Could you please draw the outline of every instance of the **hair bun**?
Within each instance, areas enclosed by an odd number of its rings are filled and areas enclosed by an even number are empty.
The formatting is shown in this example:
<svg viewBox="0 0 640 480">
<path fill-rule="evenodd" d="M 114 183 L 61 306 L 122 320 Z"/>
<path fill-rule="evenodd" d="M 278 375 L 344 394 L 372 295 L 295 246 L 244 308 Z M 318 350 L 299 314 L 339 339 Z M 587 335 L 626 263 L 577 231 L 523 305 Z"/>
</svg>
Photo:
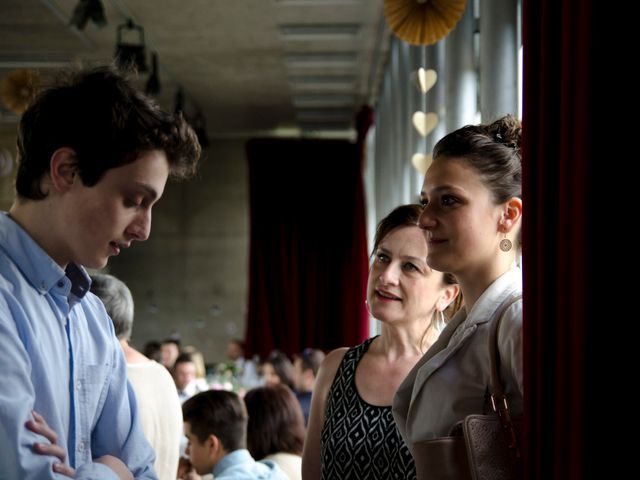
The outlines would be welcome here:
<svg viewBox="0 0 640 480">
<path fill-rule="evenodd" d="M 522 124 L 517 118 L 511 115 L 507 115 L 501 118 L 500 118 L 489 125 L 489 131 L 496 142 L 504 144 L 504 145 L 515 149 L 519 149 L 521 144 Z"/>
</svg>

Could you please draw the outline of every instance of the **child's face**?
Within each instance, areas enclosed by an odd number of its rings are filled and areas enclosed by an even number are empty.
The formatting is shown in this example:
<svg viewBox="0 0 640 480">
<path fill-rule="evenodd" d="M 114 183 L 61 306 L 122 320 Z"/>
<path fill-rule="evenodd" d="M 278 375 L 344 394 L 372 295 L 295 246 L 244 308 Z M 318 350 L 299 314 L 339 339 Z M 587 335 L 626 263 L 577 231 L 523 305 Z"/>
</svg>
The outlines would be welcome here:
<svg viewBox="0 0 640 480">
<path fill-rule="evenodd" d="M 184 433 L 188 440 L 188 444 L 185 452 L 188 456 L 193 467 L 199 475 L 203 475 L 211 473 L 215 465 L 214 456 L 212 448 L 208 441 L 202 442 L 191 431 L 191 427 L 189 422 L 184 422 Z"/>
</svg>

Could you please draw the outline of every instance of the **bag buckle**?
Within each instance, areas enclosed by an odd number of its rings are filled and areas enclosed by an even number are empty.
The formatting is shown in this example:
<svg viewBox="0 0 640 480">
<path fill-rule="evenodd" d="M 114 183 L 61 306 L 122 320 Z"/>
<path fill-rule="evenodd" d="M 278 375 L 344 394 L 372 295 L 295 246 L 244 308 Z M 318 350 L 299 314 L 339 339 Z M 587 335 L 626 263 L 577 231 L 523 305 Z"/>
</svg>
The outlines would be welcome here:
<svg viewBox="0 0 640 480">
<path fill-rule="evenodd" d="M 518 447 L 517 437 L 514 429 L 506 396 L 501 397 L 502 402 L 496 402 L 495 396 L 491 395 L 491 401 L 493 410 L 498 414 L 509 449 L 515 449 L 516 457 L 520 457 L 520 453 Z"/>
</svg>

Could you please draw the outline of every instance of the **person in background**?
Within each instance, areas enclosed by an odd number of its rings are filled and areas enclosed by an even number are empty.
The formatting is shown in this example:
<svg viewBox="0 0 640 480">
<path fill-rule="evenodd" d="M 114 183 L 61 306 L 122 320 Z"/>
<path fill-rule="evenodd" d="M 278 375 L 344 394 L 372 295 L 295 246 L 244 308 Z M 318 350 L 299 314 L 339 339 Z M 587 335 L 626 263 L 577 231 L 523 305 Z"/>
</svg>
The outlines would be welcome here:
<svg viewBox="0 0 640 480">
<path fill-rule="evenodd" d="M 161 363 L 170 371 L 173 369 L 176 360 L 181 353 L 180 342 L 178 339 L 172 338 L 168 338 L 161 343 L 160 348 Z"/>
<path fill-rule="evenodd" d="M 312 393 L 315 383 L 317 373 L 321 364 L 325 357 L 325 353 L 318 349 L 307 348 L 299 354 L 294 355 L 294 360 L 293 364 L 294 370 L 294 379 L 295 393 L 301 406 L 304 415 L 305 425 L 308 423 Z"/>
<path fill-rule="evenodd" d="M 161 363 L 161 344 L 156 341 L 148 341 L 144 346 L 142 353 L 148 358 L 157 362 L 157 363 Z"/>
<path fill-rule="evenodd" d="M 270 354 L 262 363 L 260 367 L 260 373 L 265 385 L 270 386 L 278 384 L 283 384 L 294 390 L 294 380 L 293 365 L 285 353 L 275 350 L 270 353 Z"/>
<path fill-rule="evenodd" d="M 289 480 L 277 464 L 269 460 L 255 461 L 246 448 L 247 413 L 244 403 L 237 394 L 223 390 L 211 390 L 197 394 L 183 404 L 184 432 L 188 440 L 186 453 L 194 470 L 200 475 L 212 473 L 216 480 L 268 480 Z"/>
<path fill-rule="evenodd" d="M 236 338 L 229 341 L 227 345 L 227 356 L 234 364 L 238 382 L 241 388 L 246 389 L 254 388 L 260 384 L 260 378 L 256 364 L 253 360 L 245 357 L 245 345 L 242 340 Z"/>
<path fill-rule="evenodd" d="M 173 378 L 180 402 L 182 403 L 197 393 L 208 390 L 208 385 L 204 381 L 199 381 L 196 375 L 197 367 L 190 354 L 186 353 L 182 353 L 175 361 L 173 371 Z"/>
<path fill-rule="evenodd" d="M 301 408 L 293 392 L 284 385 L 275 385 L 256 388 L 247 392 L 244 399 L 248 414 L 247 437 L 247 448 L 253 457 L 260 460 L 264 459 L 274 461 L 283 470 L 290 480 L 301 480 L 301 461 L 305 432 L 306 431 Z"/>
<path fill-rule="evenodd" d="M 516 263 L 522 217 L 521 180 L 521 124 L 515 117 L 506 116 L 490 124 L 464 127 L 445 136 L 434 147 L 433 162 L 426 173 L 421 193 L 422 211 L 418 222 L 429 244 L 427 262 L 431 268 L 450 271 L 458 278 L 465 301 L 464 307 L 452 318 L 443 335 L 449 342 L 438 342 L 415 366 L 399 388 L 392 407 L 400 431 L 413 453 L 418 467 L 418 478 L 429 478 L 430 465 L 421 462 L 421 442 L 437 437 L 447 436 L 454 425 L 470 414 L 481 414 L 492 409 L 487 404 L 487 389 L 490 383 L 490 354 L 487 341 L 491 326 L 505 307 L 498 334 L 498 351 L 502 378 L 512 414 L 522 413 L 523 397 L 522 349 L 522 283 L 521 272 Z"/>
<path fill-rule="evenodd" d="M 84 267 L 101 270 L 111 257 L 125 252 L 134 241 L 145 241 L 150 235 L 152 209 L 163 193 L 169 175 L 185 178 L 195 172 L 201 149 L 193 131 L 182 117 L 162 110 L 113 67 L 105 66 L 64 73 L 56 84 L 42 90 L 21 117 L 18 129 L 17 150 L 16 198 L 9 212 L 0 213 L 0 364 L 4 367 L 0 397 L 0 470 L 3 480 L 48 479 L 64 475 L 78 478 L 157 478 L 153 470 L 154 454 L 142 430 L 134 394 L 127 384 L 126 364 L 112 324 L 101 301 L 89 291 L 91 281 Z"/>
<path fill-rule="evenodd" d="M 415 465 L 409 450 L 402 440 L 393 419 L 391 405 L 396 390 L 406 375 L 438 336 L 439 325 L 443 323 L 443 312 L 458 295 L 459 288 L 453 276 L 436 271 L 427 265 L 428 244 L 416 222 L 422 210 L 419 205 L 403 205 L 393 210 L 377 225 L 367 290 L 367 301 L 371 315 L 381 322 L 381 334 L 351 348 L 340 348 L 329 353 L 320 368 L 312 397 L 312 404 L 303 456 L 303 476 L 305 480 L 322 479 L 362 479 L 415 478 Z"/>
<path fill-rule="evenodd" d="M 114 325 L 115 332 L 125 357 L 127 368 L 127 377 L 134 390 L 140 413 L 140 421 L 144 434 L 156 453 L 154 468 L 160 480 L 175 480 L 178 463 L 179 448 L 182 435 L 182 417 L 181 404 L 175 391 L 172 377 L 163 366 L 149 359 L 133 348 L 129 343 L 132 331 L 134 315 L 134 302 L 129 288 L 119 278 L 106 274 L 92 274 L 91 290 L 103 303 Z"/>
<path fill-rule="evenodd" d="M 187 345 L 182 348 L 182 353 L 189 355 L 195 365 L 196 369 L 195 373 L 195 377 L 200 389 L 199 391 L 203 391 L 208 389 L 208 384 L 206 378 L 206 366 L 203 354 L 195 346 L 191 345 Z"/>
</svg>

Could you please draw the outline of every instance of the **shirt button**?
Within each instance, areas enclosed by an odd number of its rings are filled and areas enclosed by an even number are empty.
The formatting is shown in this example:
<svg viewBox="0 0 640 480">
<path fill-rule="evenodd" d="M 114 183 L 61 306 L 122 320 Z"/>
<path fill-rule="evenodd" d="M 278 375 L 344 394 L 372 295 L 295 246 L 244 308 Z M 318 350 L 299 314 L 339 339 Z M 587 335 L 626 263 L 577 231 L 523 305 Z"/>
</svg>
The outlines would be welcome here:
<svg viewBox="0 0 640 480">
<path fill-rule="evenodd" d="M 79 452 L 83 452 L 85 448 L 85 446 L 84 442 L 80 442 L 78 445 L 78 450 Z"/>
<path fill-rule="evenodd" d="M 76 383 L 76 388 L 77 390 L 81 390 L 82 388 L 82 383 L 79 379 Z"/>
<path fill-rule="evenodd" d="M 62 281 L 58 281 L 60 282 L 57 282 L 57 286 L 60 288 L 61 288 L 65 285 L 64 284 Z"/>
</svg>

